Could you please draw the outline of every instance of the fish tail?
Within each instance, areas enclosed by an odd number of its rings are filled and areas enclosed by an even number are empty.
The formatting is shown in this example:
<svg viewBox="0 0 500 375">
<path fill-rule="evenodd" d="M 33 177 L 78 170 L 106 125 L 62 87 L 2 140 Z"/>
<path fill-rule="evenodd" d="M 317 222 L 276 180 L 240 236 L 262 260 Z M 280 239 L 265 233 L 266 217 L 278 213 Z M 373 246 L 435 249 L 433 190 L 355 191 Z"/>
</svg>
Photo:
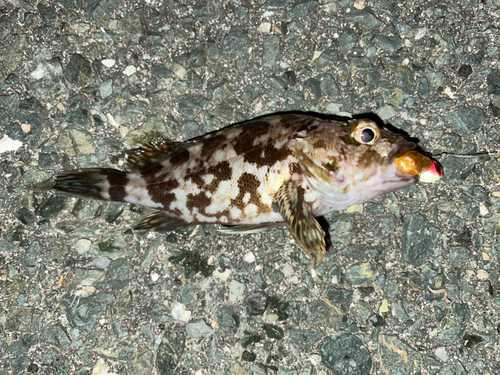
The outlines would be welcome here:
<svg viewBox="0 0 500 375">
<path fill-rule="evenodd" d="M 125 187 L 128 183 L 129 179 L 126 172 L 113 169 L 95 168 L 80 169 L 69 171 L 59 173 L 55 175 L 53 189 L 64 195 L 80 198 L 93 199 L 112 201 L 123 201 L 126 195 Z"/>
</svg>

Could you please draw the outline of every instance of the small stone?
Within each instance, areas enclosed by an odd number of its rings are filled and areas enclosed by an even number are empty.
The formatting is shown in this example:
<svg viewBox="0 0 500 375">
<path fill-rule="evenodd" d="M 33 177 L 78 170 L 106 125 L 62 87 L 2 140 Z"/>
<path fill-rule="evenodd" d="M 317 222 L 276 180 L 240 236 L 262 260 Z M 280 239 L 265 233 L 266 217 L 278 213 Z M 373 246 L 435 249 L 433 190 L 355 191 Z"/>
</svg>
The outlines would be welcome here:
<svg viewBox="0 0 500 375">
<path fill-rule="evenodd" d="M 268 0 L 262 5 L 262 9 L 267 10 L 273 11 L 282 10 L 288 7 L 293 1 L 294 0 Z"/>
<path fill-rule="evenodd" d="M 283 77 L 287 85 L 292 86 L 294 86 L 295 85 L 297 80 L 295 72 L 290 70 L 290 71 L 285 72 L 283 75 Z"/>
<path fill-rule="evenodd" d="M 488 95 L 492 94 L 496 95 L 500 95 L 500 75 L 498 70 L 492 70 L 490 74 L 488 74 L 486 81 L 488 88 Z"/>
<path fill-rule="evenodd" d="M 109 371 L 109 365 L 106 364 L 105 359 L 101 358 L 99 358 L 93 367 L 91 375 L 107 375 Z"/>
<path fill-rule="evenodd" d="M 455 266 L 459 266 L 467 262 L 469 258 L 471 253 L 469 249 L 468 249 L 464 246 L 454 246 L 450 248 L 448 258 L 450 262 L 451 265 Z"/>
<path fill-rule="evenodd" d="M 335 306 L 344 313 L 347 313 L 351 304 L 353 296 L 353 292 L 345 289 L 335 287 L 328 289 L 326 295 L 329 302 Z"/>
<path fill-rule="evenodd" d="M 364 262 L 366 263 L 357 264 L 350 267 L 346 270 L 346 275 L 347 277 L 353 285 L 364 285 L 372 283 L 372 279 L 374 275 L 374 270 L 372 266 L 369 262 Z"/>
<path fill-rule="evenodd" d="M 438 339 L 444 341 L 449 344 L 451 344 L 457 341 L 462 337 L 464 330 L 465 329 L 461 326 L 455 326 L 445 330 L 438 334 Z"/>
<path fill-rule="evenodd" d="M 67 81 L 73 85 L 84 86 L 88 85 L 91 75 L 91 67 L 90 62 L 80 55 L 76 53 L 72 55 L 68 64 L 63 70 L 63 73 Z"/>
<path fill-rule="evenodd" d="M 103 99 L 108 97 L 112 95 L 113 91 L 113 83 L 112 79 L 108 79 L 100 84 L 99 89 L 100 94 Z"/>
<path fill-rule="evenodd" d="M 367 7 L 361 10 L 357 9 L 352 9 L 350 13 L 346 13 L 346 21 L 355 22 L 359 25 L 365 30 L 371 30 L 377 28 L 381 25 L 381 21 L 375 16 L 371 8 Z"/>
<path fill-rule="evenodd" d="M 234 31 L 227 34 L 224 38 L 222 43 L 221 50 L 222 54 L 227 55 L 231 57 L 239 57 L 245 54 L 250 46 L 250 41 L 248 37 L 240 31 Z"/>
<path fill-rule="evenodd" d="M 231 271 L 228 267 L 228 269 L 225 269 L 224 272 L 221 272 L 217 270 L 213 270 L 215 271 L 211 274 L 215 277 L 223 282 L 227 281 L 231 273 Z"/>
<path fill-rule="evenodd" d="M 403 251 L 402 256 L 404 261 L 415 266 L 420 266 L 431 260 L 441 233 L 439 229 L 431 225 L 426 219 L 426 218 L 418 213 L 416 213 L 409 216 L 406 221 L 404 228 L 403 245 Z"/>
<path fill-rule="evenodd" d="M 127 286 L 135 276 L 135 273 L 125 258 L 119 258 L 112 261 L 108 267 L 104 281 L 99 283 L 97 286 L 100 289 L 104 288 L 108 288 L 121 289 Z"/>
<path fill-rule="evenodd" d="M 457 72 L 457 75 L 465 79 L 469 77 L 472 73 L 473 71 L 471 66 L 467 64 L 467 65 L 461 65 Z"/>
<path fill-rule="evenodd" d="M 381 303 L 379 307 L 379 312 L 382 313 L 387 313 L 389 311 L 388 300 L 384 298 Z"/>
<path fill-rule="evenodd" d="M 50 326 L 45 329 L 41 335 L 40 339 L 43 341 L 62 349 L 67 347 L 71 345 L 71 341 L 66 333 L 61 326 L 58 325 L 54 326 Z"/>
<path fill-rule="evenodd" d="M 397 35 L 391 37 L 387 36 L 381 35 L 376 37 L 375 37 L 374 41 L 379 47 L 388 52 L 393 53 L 397 51 L 399 47 L 401 40 Z"/>
<path fill-rule="evenodd" d="M 317 58 L 313 59 L 312 64 L 312 68 L 323 68 L 333 66 L 338 60 L 338 42 L 333 42 L 328 49 L 322 52 Z"/>
<path fill-rule="evenodd" d="M 240 5 L 239 4 L 236 8 L 235 13 L 238 19 L 241 20 L 245 18 L 248 13 L 248 8 L 244 6 Z"/>
<path fill-rule="evenodd" d="M 174 73 L 163 65 L 153 65 L 151 69 L 151 73 L 156 76 L 160 78 L 167 78 L 172 76 L 173 74 Z"/>
<path fill-rule="evenodd" d="M 398 113 L 394 106 L 390 105 L 385 105 L 387 106 L 382 107 L 377 110 L 377 114 L 381 119 L 385 121 L 390 119 L 396 116 Z"/>
<path fill-rule="evenodd" d="M 334 79 L 330 74 L 326 74 L 321 82 L 320 86 L 322 93 L 326 95 L 327 96 L 333 97 L 337 97 L 340 93 L 340 91 L 337 84 Z"/>
<path fill-rule="evenodd" d="M 245 300 L 246 308 L 248 315 L 263 315 L 268 305 L 269 300 L 267 294 L 262 291 L 258 291 L 249 295 Z"/>
<path fill-rule="evenodd" d="M 262 22 L 257 29 L 259 32 L 264 33 L 269 33 L 271 29 L 271 23 L 269 22 Z"/>
<path fill-rule="evenodd" d="M 40 3 L 39 3 L 37 7 L 41 17 L 42 21 L 47 24 L 55 22 L 57 18 L 55 8 L 50 6 L 46 6 Z"/>
<path fill-rule="evenodd" d="M 284 335 L 284 330 L 279 327 L 274 325 L 268 324 L 264 324 L 264 329 L 266 333 L 267 337 L 279 340 L 283 339 Z"/>
<path fill-rule="evenodd" d="M 3 137 L 4 138 L 0 139 L 0 154 L 3 153 L 7 152 L 16 151 L 21 147 L 23 146 L 23 142 L 16 140 L 11 139 L 6 133 Z"/>
<path fill-rule="evenodd" d="M 480 108 L 471 106 L 472 107 L 462 107 L 455 111 L 450 113 L 446 118 L 448 122 L 450 122 L 457 133 L 465 136 L 469 136 L 474 134 L 478 132 L 481 127 L 486 119 L 484 112 Z"/>
<path fill-rule="evenodd" d="M 124 69 L 123 74 L 127 75 L 125 76 L 130 76 L 136 73 L 137 70 L 135 66 L 129 65 Z"/>
<path fill-rule="evenodd" d="M 57 142 L 60 148 L 64 150 L 68 156 L 86 155 L 94 153 L 93 140 L 91 134 L 87 131 L 78 126 L 74 125 L 69 125 L 61 131 Z"/>
<path fill-rule="evenodd" d="M 343 32 L 339 39 L 339 46 L 342 51 L 347 52 L 351 51 L 356 45 L 358 40 L 358 39 L 354 31 L 350 29 L 347 29 L 347 30 Z"/>
<path fill-rule="evenodd" d="M 90 245 L 92 245 L 92 241 L 85 239 L 87 238 L 83 238 L 75 242 L 75 250 L 81 255 L 85 255 L 90 249 Z"/>
<path fill-rule="evenodd" d="M 113 59 L 103 59 L 101 62 L 103 65 L 109 68 L 115 65 L 116 61 Z"/>
<path fill-rule="evenodd" d="M 315 8 L 319 6 L 319 2 L 317 1 L 304 1 L 306 2 L 299 3 L 292 7 L 290 11 L 286 13 L 285 18 L 288 20 L 292 20 L 302 18 L 306 16 L 315 10 Z"/>
<path fill-rule="evenodd" d="M 230 294 L 229 299 L 231 302 L 235 302 L 241 299 L 245 289 L 245 285 L 235 280 L 232 280 L 229 284 L 229 290 Z"/>
<path fill-rule="evenodd" d="M 182 320 L 183 315 L 186 311 L 186 308 L 184 304 L 180 303 L 175 303 L 173 307 L 172 306 L 171 314 L 173 318 L 178 320 Z"/>
<path fill-rule="evenodd" d="M 66 208 L 68 200 L 67 198 L 60 196 L 54 196 L 44 200 L 37 206 L 35 210 L 35 214 L 43 218 L 48 219 L 54 219 Z"/>
<path fill-rule="evenodd" d="M 186 338 L 183 331 L 176 329 L 166 329 L 162 338 L 156 354 L 156 366 L 160 375 L 175 374 L 174 370 L 180 362 L 185 349 Z M 186 334 L 188 329 L 189 322 L 186 326 Z M 142 373 L 151 373 L 149 372 L 139 372 Z"/>
<path fill-rule="evenodd" d="M 288 331 L 288 335 L 291 340 L 304 350 L 307 350 L 315 345 L 315 344 L 320 338 L 324 336 L 324 333 L 320 332 L 315 332 L 306 330 L 302 330 L 291 328 Z"/>
<path fill-rule="evenodd" d="M 342 374 L 369 374 L 372 366 L 372 361 L 368 350 L 357 336 L 350 334 L 343 334 L 336 336 L 329 336 L 320 342 L 318 349 L 321 355 L 321 360 L 326 367 L 335 373 Z"/>
<path fill-rule="evenodd" d="M 212 332 L 212 328 L 208 325 L 206 324 L 204 320 L 198 320 L 196 321 L 191 323 L 187 323 L 185 327 L 186 329 L 186 333 L 188 337 L 194 339 L 198 339 L 203 337 L 211 333 Z"/>
<path fill-rule="evenodd" d="M 179 111 L 187 118 L 192 120 L 193 119 L 200 115 L 201 112 L 205 107 L 208 103 L 207 99 L 201 96 L 189 96 L 185 95 L 187 96 L 182 96 L 178 98 Z"/>
<path fill-rule="evenodd" d="M 478 269 L 477 275 L 478 279 L 483 280 L 487 280 L 489 277 L 489 273 L 486 271 L 482 269 L 480 269 L 479 271 Z"/>
<path fill-rule="evenodd" d="M 321 84 L 319 80 L 312 78 L 311 78 L 304 82 L 304 86 L 307 87 L 316 98 L 320 98 L 322 93 L 321 86 Z"/>
<path fill-rule="evenodd" d="M 246 350 L 242 353 L 242 360 L 249 362 L 253 362 L 256 360 L 257 356 L 255 353 L 250 352 Z"/>
<path fill-rule="evenodd" d="M 41 102 L 53 101 L 54 100 L 61 97 L 68 90 L 63 80 L 63 72 L 60 61 L 57 57 L 49 61 L 39 63 L 37 67 L 30 75 L 33 79 L 37 80 L 32 84 L 32 91 L 34 96 Z"/>
<path fill-rule="evenodd" d="M 232 307 L 228 306 L 224 306 L 220 308 L 215 312 L 215 319 L 220 329 L 221 327 L 225 331 L 234 334 L 237 332 L 240 323 L 240 319 L 238 315 L 234 311 Z"/>
<path fill-rule="evenodd" d="M 218 62 L 220 56 L 219 49 L 216 43 L 209 43 L 207 47 L 206 53 L 208 61 L 214 64 Z"/>
<path fill-rule="evenodd" d="M 254 256 L 253 252 L 248 252 L 244 255 L 243 260 L 247 263 L 254 263 L 256 261 L 255 254 Z"/>
<path fill-rule="evenodd" d="M 373 327 L 377 327 L 385 325 L 385 321 L 383 317 L 381 315 L 377 314 L 372 314 L 369 318 L 368 320 Z"/>
<path fill-rule="evenodd" d="M 82 329 L 88 332 L 92 332 L 96 329 L 97 319 L 101 316 L 106 306 L 99 296 L 93 295 L 86 297 L 72 296 L 66 295 L 61 299 L 61 303 L 66 309 L 66 316 L 71 326 L 75 328 Z"/>
<path fill-rule="evenodd" d="M 382 373 L 397 374 L 409 374 L 417 372 L 420 372 L 422 364 L 422 357 L 420 353 L 398 338 L 398 337 L 386 335 L 379 335 L 379 353 L 381 361 L 381 368 L 380 369 Z"/>
<path fill-rule="evenodd" d="M 264 67 L 270 67 L 274 66 L 277 62 L 280 55 L 280 37 L 276 35 L 268 35 L 264 41 L 263 48 L 263 55 L 262 62 Z"/>
</svg>

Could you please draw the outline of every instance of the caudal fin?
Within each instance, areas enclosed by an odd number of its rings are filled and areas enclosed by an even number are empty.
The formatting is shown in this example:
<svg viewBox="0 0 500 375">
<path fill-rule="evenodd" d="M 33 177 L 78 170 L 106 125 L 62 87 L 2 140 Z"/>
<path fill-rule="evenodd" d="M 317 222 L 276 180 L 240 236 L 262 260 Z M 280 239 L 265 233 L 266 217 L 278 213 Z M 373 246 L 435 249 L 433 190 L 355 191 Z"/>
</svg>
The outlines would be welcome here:
<svg viewBox="0 0 500 375">
<path fill-rule="evenodd" d="M 126 195 L 125 188 L 129 180 L 126 172 L 112 169 L 91 168 L 89 169 L 81 169 L 63 172 L 56 174 L 54 182 L 53 189 L 64 195 L 81 198 L 116 201 L 122 201 Z"/>
</svg>

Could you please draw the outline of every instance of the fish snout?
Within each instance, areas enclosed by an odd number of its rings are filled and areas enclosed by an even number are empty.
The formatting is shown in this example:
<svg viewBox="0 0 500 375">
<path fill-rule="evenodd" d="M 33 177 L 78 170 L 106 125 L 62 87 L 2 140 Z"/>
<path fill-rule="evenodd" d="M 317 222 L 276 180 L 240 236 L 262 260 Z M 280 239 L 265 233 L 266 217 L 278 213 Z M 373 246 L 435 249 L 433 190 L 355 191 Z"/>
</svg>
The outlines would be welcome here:
<svg viewBox="0 0 500 375">
<path fill-rule="evenodd" d="M 402 173 L 418 176 L 420 181 L 425 182 L 435 182 L 441 179 L 443 175 L 443 168 L 438 162 L 414 150 L 410 150 L 395 159 L 394 163 L 398 171 Z"/>
</svg>

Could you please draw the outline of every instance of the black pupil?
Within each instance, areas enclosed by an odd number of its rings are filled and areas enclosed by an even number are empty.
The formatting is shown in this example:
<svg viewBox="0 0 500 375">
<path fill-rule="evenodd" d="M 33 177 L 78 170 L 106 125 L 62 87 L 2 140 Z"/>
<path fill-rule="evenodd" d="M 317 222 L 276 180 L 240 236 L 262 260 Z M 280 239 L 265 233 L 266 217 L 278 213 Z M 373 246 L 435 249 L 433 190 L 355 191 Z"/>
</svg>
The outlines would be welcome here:
<svg viewBox="0 0 500 375">
<path fill-rule="evenodd" d="M 375 134 L 373 130 L 366 128 L 368 129 L 364 129 L 361 134 L 361 140 L 363 143 L 367 143 L 371 142 L 374 138 Z"/>
</svg>

